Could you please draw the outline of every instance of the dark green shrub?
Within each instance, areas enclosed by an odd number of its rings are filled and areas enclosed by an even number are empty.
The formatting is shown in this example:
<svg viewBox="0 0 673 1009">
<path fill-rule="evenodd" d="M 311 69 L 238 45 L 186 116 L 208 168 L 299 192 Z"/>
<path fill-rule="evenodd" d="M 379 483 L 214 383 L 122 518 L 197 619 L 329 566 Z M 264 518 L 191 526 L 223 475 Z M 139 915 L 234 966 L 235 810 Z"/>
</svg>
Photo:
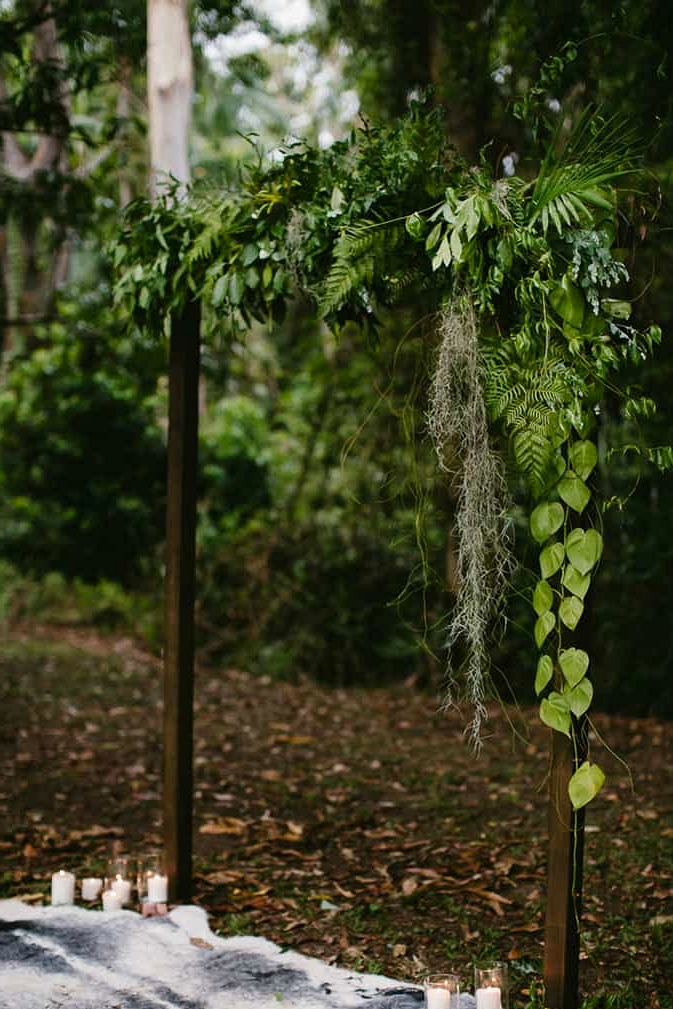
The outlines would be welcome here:
<svg viewBox="0 0 673 1009">
<path fill-rule="evenodd" d="M 26 358 L 12 363 L 0 401 L 0 555 L 26 571 L 41 574 L 52 570 L 89 580 L 109 578 L 125 582 L 144 571 L 165 531 L 165 441 L 148 400 L 148 372 L 138 368 L 138 353 L 129 340 L 115 345 L 114 334 L 52 331 L 48 342 Z"/>
</svg>

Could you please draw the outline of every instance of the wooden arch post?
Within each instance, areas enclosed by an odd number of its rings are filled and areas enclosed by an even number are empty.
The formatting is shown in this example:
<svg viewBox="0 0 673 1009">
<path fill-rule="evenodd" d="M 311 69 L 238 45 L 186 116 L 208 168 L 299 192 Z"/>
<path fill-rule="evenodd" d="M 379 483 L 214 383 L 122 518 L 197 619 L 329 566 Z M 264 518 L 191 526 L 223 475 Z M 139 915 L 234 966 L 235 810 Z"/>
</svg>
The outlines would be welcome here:
<svg viewBox="0 0 673 1009">
<path fill-rule="evenodd" d="M 577 726 L 576 737 L 579 753 L 575 755 L 572 741 L 561 733 L 552 730 L 552 749 L 548 817 L 549 845 L 548 854 L 544 957 L 545 1005 L 552 1009 L 579 1009 L 579 991 L 580 920 L 583 876 L 584 835 L 585 811 L 573 809 L 568 792 L 568 785 L 576 766 L 584 760 L 586 755 L 586 722 L 581 719 Z"/>
<path fill-rule="evenodd" d="M 198 444 L 198 401 L 200 346 L 200 305 L 192 301 L 179 316 L 171 317 L 169 364 L 169 411 L 166 538 L 164 687 L 163 776 L 163 836 L 170 900 L 188 902 L 192 895 L 192 834 L 194 646 L 196 492 Z"/>
</svg>

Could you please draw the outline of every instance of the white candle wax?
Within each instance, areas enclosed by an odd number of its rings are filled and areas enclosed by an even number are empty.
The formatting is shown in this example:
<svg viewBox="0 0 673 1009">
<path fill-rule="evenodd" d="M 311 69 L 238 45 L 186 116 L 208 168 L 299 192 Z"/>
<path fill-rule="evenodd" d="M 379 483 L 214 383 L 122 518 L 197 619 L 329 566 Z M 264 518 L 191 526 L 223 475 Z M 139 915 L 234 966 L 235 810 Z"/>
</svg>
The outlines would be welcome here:
<svg viewBox="0 0 673 1009">
<path fill-rule="evenodd" d="M 52 905 L 69 905 L 74 904 L 75 877 L 72 873 L 61 870 L 52 875 L 51 888 L 51 901 Z"/>
<path fill-rule="evenodd" d="M 120 894 L 115 890 L 111 889 L 103 892 L 102 897 L 103 910 L 106 911 L 120 910 L 122 906 L 122 900 Z"/>
<path fill-rule="evenodd" d="M 426 1005 L 427 1009 L 451 1009 L 451 993 L 446 989 L 442 987 L 426 987 L 425 998 L 426 996 Z"/>
<path fill-rule="evenodd" d="M 130 901 L 131 889 L 131 885 L 130 881 L 118 875 L 111 883 L 111 890 L 118 894 L 123 905 Z"/>
<path fill-rule="evenodd" d="M 91 901 L 97 899 L 102 889 L 102 879 L 93 877 L 89 877 L 82 880 L 81 889 L 81 895 L 83 900 Z"/>
<path fill-rule="evenodd" d="M 167 901 L 168 887 L 168 877 L 165 875 L 158 874 L 148 876 L 148 899 L 150 903 L 162 903 Z"/>
<path fill-rule="evenodd" d="M 501 998 L 501 989 L 498 987 L 489 987 L 477 989 L 475 993 L 476 999 L 476 1009 L 502 1009 Z"/>
</svg>

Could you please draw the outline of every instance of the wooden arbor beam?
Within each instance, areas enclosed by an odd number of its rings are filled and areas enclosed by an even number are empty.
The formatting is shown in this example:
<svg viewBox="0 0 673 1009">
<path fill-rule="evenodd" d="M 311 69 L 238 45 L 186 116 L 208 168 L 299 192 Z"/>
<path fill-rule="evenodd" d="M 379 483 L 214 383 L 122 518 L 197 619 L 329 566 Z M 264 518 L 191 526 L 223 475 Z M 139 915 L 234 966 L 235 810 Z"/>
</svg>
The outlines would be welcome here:
<svg viewBox="0 0 673 1009">
<path fill-rule="evenodd" d="M 584 808 L 574 811 L 568 793 L 568 784 L 574 770 L 586 757 L 586 724 L 583 720 L 576 728 L 576 737 L 579 753 L 575 755 L 572 741 L 560 732 L 552 731 L 552 755 L 548 817 L 549 845 L 547 873 L 547 891 L 544 954 L 545 1005 L 552 1009 L 579 1009 L 579 976 L 580 922 L 583 874 L 584 836 Z"/>
<path fill-rule="evenodd" d="M 192 890 L 192 823 L 195 563 L 196 497 L 198 443 L 198 398 L 200 347 L 200 305 L 190 302 L 181 315 L 171 318 L 169 365 L 169 406 L 165 598 L 163 777 L 163 836 L 170 900 L 189 902 Z"/>
</svg>

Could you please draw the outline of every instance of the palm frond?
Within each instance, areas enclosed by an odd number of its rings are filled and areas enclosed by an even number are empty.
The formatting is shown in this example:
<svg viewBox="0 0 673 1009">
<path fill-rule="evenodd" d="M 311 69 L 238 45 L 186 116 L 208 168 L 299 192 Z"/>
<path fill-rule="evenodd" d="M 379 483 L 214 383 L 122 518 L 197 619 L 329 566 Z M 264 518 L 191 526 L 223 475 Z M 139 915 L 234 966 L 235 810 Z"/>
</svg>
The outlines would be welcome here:
<svg viewBox="0 0 673 1009">
<path fill-rule="evenodd" d="M 540 223 L 545 233 L 552 224 L 560 234 L 569 227 L 591 221 L 596 208 L 612 211 L 615 207 L 611 188 L 619 178 L 634 172 L 638 159 L 635 133 L 618 117 L 604 118 L 590 107 L 582 115 L 559 150 L 561 125 L 558 129 L 556 142 L 552 142 L 535 181 L 528 202 L 529 212 L 528 225 Z"/>
</svg>

